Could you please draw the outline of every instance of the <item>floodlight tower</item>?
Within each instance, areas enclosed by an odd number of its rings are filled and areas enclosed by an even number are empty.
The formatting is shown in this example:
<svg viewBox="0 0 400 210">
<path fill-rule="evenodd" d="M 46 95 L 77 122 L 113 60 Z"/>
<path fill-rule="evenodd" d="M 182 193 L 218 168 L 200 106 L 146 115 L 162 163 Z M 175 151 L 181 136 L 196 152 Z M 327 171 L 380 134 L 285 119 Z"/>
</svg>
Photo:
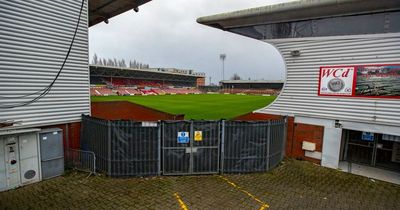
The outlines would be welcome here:
<svg viewBox="0 0 400 210">
<path fill-rule="evenodd" d="M 226 54 L 220 54 L 220 59 L 222 62 L 222 80 L 224 80 L 224 62 L 226 58 Z"/>
</svg>

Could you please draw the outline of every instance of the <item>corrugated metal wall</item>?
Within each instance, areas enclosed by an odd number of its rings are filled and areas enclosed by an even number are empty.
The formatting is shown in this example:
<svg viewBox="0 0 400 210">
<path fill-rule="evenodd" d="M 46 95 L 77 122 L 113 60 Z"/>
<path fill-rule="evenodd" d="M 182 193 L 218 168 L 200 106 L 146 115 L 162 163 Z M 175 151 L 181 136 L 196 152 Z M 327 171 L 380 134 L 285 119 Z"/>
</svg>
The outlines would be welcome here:
<svg viewBox="0 0 400 210">
<path fill-rule="evenodd" d="M 70 54 L 61 74 L 48 95 L 36 102 L 27 106 L 15 108 L 4 108 L 4 106 L 26 102 L 35 98 L 38 94 L 22 98 L 14 98 L 39 91 L 49 85 L 56 76 L 67 54 L 77 23 L 81 7 L 82 1 L 2 1 L 0 7 L 0 120 L 11 120 L 19 122 L 18 127 L 30 127 L 53 124 L 59 124 L 81 120 L 81 114 L 88 114 L 90 111 L 88 57 L 88 41 L 87 0 L 83 7 L 79 28 Z"/>
<path fill-rule="evenodd" d="M 400 33 L 395 34 L 356 36 L 345 36 L 333 38 L 319 38 L 299 40 L 277 40 L 272 43 L 280 51 L 284 58 L 286 63 L 287 73 L 286 83 L 282 92 L 278 99 L 271 105 L 256 112 L 289 115 L 296 115 L 361 122 L 365 122 L 395 125 L 400 125 L 400 99 L 372 99 L 362 98 L 328 97 L 318 96 L 318 86 L 319 70 L 320 66 L 358 64 L 381 64 L 400 63 Z M 298 58 L 290 55 L 290 50 L 300 50 L 301 54 Z"/>
</svg>

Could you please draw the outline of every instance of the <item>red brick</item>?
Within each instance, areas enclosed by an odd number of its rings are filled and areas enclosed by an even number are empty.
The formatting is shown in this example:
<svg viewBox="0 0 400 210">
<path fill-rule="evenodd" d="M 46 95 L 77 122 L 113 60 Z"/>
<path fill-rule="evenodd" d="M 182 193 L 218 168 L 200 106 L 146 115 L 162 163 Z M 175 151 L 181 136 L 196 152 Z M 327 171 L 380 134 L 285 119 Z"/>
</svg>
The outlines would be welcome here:
<svg viewBox="0 0 400 210">
<path fill-rule="evenodd" d="M 80 147 L 80 139 L 81 127 L 81 123 L 79 122 L 73 122 L 75 123 L 62 124 L 58 125 L 54 125 L 42 127 L 42 129 L 51 128 L 59 128 L 63 130 L 63 140 L 64 148 L 68 148 L 67 147 L 74 149 L 79 149 Z M 67 130 L 67 126 L 68 128 L 68 133 Z"/>
<path fill-rule="evenodd" d="M 235 120 L 246 120 L 250 121 L 265 120 L 274 120 L 283 119 L 284 117 L 285 116 L 275 115 L 268 114 L 256 113 L 249 113 L 242 115 L 235 118 L 233 119 Z"/>
<path fill-rule="evenodd" d="M 307 124 L 295 123 L 294 128 L 294 136 L 292 140 L 293 141 L 291 145 L 292 145 L 291 157 L 292 157 L 309 161 L 320 164 L 320 160 L 312 158 L 306 157 L 305 156 L 305 152 L 302 148 L 302 142 L 304 141 L 311 142 L 316 144 L 316 151 L 321 152 L 322 152 L 322 145 L 323 133 L 324 127 L 322 126 L 311 125 Z"/>
</svg>

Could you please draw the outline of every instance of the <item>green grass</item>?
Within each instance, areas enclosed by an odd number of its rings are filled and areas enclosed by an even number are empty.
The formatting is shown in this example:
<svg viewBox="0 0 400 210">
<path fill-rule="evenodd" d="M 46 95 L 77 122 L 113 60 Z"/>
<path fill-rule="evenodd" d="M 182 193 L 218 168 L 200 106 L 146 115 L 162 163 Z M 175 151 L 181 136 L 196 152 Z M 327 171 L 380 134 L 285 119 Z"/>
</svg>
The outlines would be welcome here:
<svg viewBox="0 0 400 210">
<path fill-rule="evenodd" d="M 106 101 L 127 101 L 139 104 L 172 114 L 185 114 L 185 119 L 204 119 L 208 120 L 229 119 L 242 115 L 266 106 L 275 100 L 276 96 L 245 95 L 205 94 L 199 95 L 171 95 L 149 96 L 92 96 L 91 99 L 93 102 Z"/>
</svg>

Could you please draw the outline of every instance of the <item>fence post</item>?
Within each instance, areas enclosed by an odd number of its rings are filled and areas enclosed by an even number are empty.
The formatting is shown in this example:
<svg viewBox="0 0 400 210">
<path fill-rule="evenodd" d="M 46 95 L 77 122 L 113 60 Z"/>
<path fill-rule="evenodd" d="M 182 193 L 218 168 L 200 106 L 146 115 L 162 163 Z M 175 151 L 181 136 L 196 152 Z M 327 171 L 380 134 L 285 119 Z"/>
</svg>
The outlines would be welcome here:
<svg viewBox="0 0 400 210">
<path fill-rule="evenodd" d="M 158 170 L 157 174 L 160 175 L 161 175 L 161 148 L 162 150 L 161 145 L 161 138 L 162 132 L 161 134 L 162 128 L 162 121 L 159 121 L 158 124 L 158 143 L 157 141 L 158 147 Z"/>
<path fill-rule="evenodd" d="M 96 156 L 94 152 L 93 153 L 93 170 L 95 176 L 96 174 Z"/>
<path fill-rule="evenodd" d="M 190 148 L 191 152 L 190 152 L 189 169 L 189 173 L 193 173 L 193 149 L 194 133 L 194 124 L 193 120 L 190 120 L 190 130 L 189 134 L 190 140 L 188 141 L 190 141 L 189 145 L 190 143 Z"/>
<path fill-rule="evenodd" d="M 162 168 L 161 170 L 163 175 L 165 171 L 165 169 L 164 171 L 165 167 L 165 149 L 164 151 L 165 143 L 165 123 L 166 122 L 162 121 L 162 132 L 161 141 L 162 141 L 161 143 L 162 147 L 161 145 L 162 153 L 161 152 L 162 156 L 161 158 L 162 164 Z"/>
<path fill-rule="evenodd" d="M 107 139 L 108 146 L 107 163 L 108 175 L 111 176 L 111 170 L 112 172 L 111 165 L 111 150 L 112 152 L 111 147 L 111 121 L 109 120 L 107 120 L 108 131 L 107 136 L 108 134 Z"/>
<path fill-rule="evenodd" d="M 225 120 L 222 120 L 220 128 L 221 128 L 220 133 L 221 143 L 220 148 L 221 146 L 220 164 L 220 171 L 222 175 L 224 171 L 224 152 L 225 136 Z"/>
<path fill-rule="evenodd" d="M 271 141 L 271 120 L 268 121 L 267 130 L 267 158 L 266 171 L 268 171 L 270 167 L 270 157 Z"/>
<path fill-rule="evenodd" d="M 282 144 L 281 144 L 282 146 L 281 151 L 282 149 L 281 158 L 282 161 L 285 156 L 286 148 L 287 140 L 287 136 L 288 122 L 288 118 L 286 115 L 284 118 L 284 123 L 283 127 L 284 125 L 283 132 L 284 132 L 282 136 L 283 140 L 282 138 Z"/>
</svg>

